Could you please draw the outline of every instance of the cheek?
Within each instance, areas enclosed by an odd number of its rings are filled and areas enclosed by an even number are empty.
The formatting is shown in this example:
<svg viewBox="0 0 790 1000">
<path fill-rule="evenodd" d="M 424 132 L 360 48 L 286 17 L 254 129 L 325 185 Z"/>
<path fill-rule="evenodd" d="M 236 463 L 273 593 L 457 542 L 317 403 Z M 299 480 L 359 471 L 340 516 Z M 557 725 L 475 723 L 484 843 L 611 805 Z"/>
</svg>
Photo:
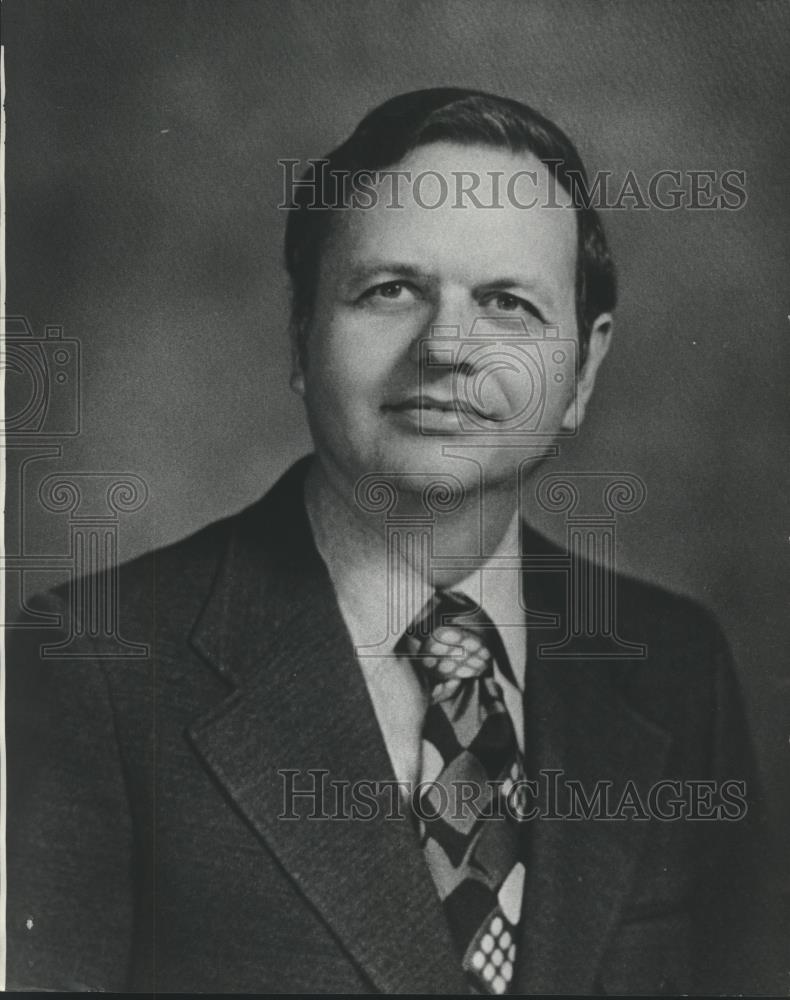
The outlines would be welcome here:
<svg viewBox="0 0 790 1000">
<path fill-rule="evenodd" d="M 399 357 L 398 338 L 378 324 L 358 314 L 334 314 L 328 321 L 316 323 L 309 336 L 308 355 L 311 379 L 322 383 L 336 395 L 347 394 L 359 395 L 364 388 L 387 384 L 397 366 Z"/>
<path fill-rule="evenodd" d="M 575 345 L 570 342 L 537 341 L 517 350 L 507 351 L 498 359 L 501 363 L 487 387 L 489 394 L 500 393 L 507 402 L 511 413 L 521 412 L 536 415 L 541 412 L 550 413 L 565 409 L 573 394 L 575 383 Z"/>
</svg>

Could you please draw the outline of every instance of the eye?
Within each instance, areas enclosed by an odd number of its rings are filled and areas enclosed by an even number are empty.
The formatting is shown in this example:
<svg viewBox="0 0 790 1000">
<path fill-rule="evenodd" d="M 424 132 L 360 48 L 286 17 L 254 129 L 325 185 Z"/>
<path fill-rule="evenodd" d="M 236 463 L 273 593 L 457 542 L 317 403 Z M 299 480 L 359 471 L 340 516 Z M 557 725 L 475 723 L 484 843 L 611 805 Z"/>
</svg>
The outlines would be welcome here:
<svg viewBox="0 0 790 1000">
<path fill-rule="evenodd" d="M 525 312 L 537 318 L 542 322 L 545 322 L 543 315 L 537 307 L 529 301 L 519 296 L 506 292 L 493 292 L 484 302 L 484 304 L 491 305 L 499 312 L 507 312 L 512 313 Z"/>
<path fill-rule="evenodd" d="M 396 280 L 382 283 L 374 286 L 364 292 L 361 297 L 362 300 L 381 300 L 397 302 L 405 302 L 413 295 L 413 291 L 406 282 Z"/>
</svg>

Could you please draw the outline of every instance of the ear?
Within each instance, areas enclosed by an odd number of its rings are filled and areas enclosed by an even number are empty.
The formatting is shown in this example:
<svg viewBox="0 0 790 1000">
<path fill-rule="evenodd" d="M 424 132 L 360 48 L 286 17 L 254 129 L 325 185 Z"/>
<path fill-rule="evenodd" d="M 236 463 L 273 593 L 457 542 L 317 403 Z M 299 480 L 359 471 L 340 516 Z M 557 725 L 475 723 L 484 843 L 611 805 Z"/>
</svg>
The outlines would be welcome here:
<svg viewBox="0 0 790 1000">
<path fill-rule="evenodd" d="M 598 370 L 609 349 L 613 328 L 613 319 L 611 313 L 602 313 L 595 321 L 592 327 L 585 361 L 577 380 L 575 397 L 568 406 L 561 425 L 564 431 L 576 431 L 582 422 L 586 411 L 587 404 L 592 394 Z"/>
<path fill-rule="evenodd" d="M 291 371 L 289 383 L 291 390 L 301 397 L 304 397 L 305 388 L 304 361 L 306 330 L 306 324 L 292 321 L 289 328 L 291 355 Z"/>
</svg>

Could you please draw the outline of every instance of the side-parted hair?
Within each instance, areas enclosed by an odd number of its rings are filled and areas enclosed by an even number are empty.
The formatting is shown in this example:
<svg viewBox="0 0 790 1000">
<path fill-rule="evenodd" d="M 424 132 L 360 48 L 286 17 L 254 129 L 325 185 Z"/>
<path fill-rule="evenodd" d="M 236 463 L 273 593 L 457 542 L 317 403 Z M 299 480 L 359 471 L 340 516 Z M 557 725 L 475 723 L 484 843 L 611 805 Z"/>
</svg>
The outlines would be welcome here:
<svg viewBox="0 0 790 1000">
<path fill-rule="evenodd" d="M 570 194 L 577 217 L 578 245 L 575 290 L 576 314 L 581 357 L 585 356 L 593 323 L 601 313 L 611 311 L 616 303 L 616 280 L 614 264 L 599 215 L 584 194 L 589 188 L 585 167 L 573 143 L 558 126 L 528 106 L 517 101 L 479 91 L 457 88 L 432 88 L 395 96 L 368 113 L 347 140 L 326 156 L 323 169 L 305 173 L 300 184 L 294 185 L 285 234 L 285 261 L 291 284 L 291 320 L 297 331 L 303 331 L 314 309 L 322 247 L 330 228 L 334 210 L 315 206 L 336 203 L 336 190 L 322 190 L 332 177 L 370 173 L 391 168 L 417 147 L 441 141 L 506 149 L 514 153 L 530 153 L 550 168 L 561 187 Z"/>
</svg>

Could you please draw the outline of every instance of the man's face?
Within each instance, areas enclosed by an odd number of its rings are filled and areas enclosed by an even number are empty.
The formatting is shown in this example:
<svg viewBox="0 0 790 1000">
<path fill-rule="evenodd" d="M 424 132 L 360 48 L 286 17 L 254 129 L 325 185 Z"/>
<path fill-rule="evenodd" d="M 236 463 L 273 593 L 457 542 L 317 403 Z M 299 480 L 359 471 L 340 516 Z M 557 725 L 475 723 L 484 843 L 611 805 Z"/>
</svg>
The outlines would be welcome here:
<svg viewBox="0 0 790 1000">
<path fill-rule="evenodd" d="M 305 371 L 298 364 L 294 383 L 303 394 L 316 450 L 333 478 L 351 486 L 366 473 L 414 475 L 415 489 L 426 484 L 421 474 L 451 472 L 472 489 L 479 480 L 478 463 L 489 486 L 511 480 L 527 450 L 512 447 L 513 443 L 541 440 L 573 425 L 576 374 L 573 344 L 577 339 L 575 304 L 577 222 L 566 192 L 552 184 L 547 168 L 534 157 L 491 148 L 437 143 L 418 148 L 396 167 L 414 177 L 424 171 L 438 172 L 447 179 L 449 195 L 435 209 L 441 187 L 433 175 L 419 189 L 402 182 L 399 208 L 392 207 L 392 181 L 382 181 L 376 207 L 341 211 L 323 248 L 315 308 L 307 330 Z M 462 169 L 482 177 L 475 194 L 483 206 L 498 202 L 499 208 L 476 207 L 468 197 L 457 207 L 454 176 Z M 533 172 L 514 189 L 524 209 L 505 196 L 507 179 L 519 171 Z M 556 328 L 559 346 L 545 341 L 545 328 Z M 466 453 L 472 462 L 447 457 Z M 600 352 L 593 348 L 592 368 Z"/>
</svg>

